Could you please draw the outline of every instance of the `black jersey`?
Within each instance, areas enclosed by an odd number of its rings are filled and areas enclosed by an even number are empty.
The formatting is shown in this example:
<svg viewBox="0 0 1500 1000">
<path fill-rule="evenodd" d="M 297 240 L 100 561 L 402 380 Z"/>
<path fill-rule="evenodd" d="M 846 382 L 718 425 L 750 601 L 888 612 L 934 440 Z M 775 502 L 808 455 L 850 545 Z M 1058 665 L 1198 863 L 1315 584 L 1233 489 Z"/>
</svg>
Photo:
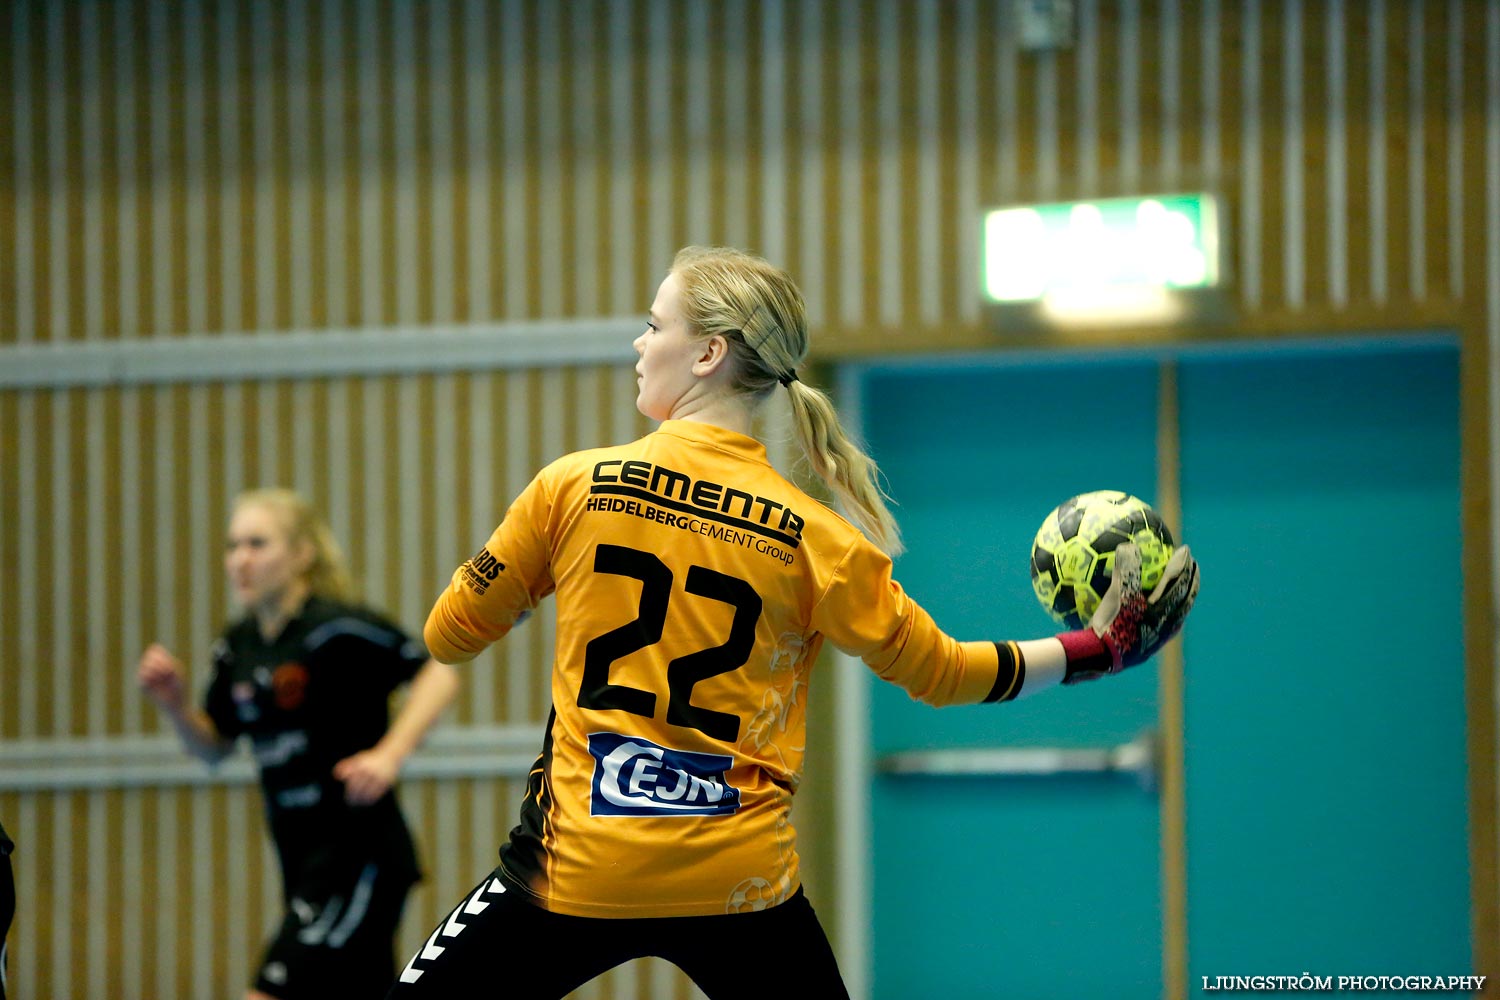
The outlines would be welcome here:
<svg viewBox="0 0 1500 1000">
<path fill-rule="evenodd" d="M 259 768 L 267 816 L 287 886 L 306 879 L 315 867 L 333 875 L 373 860 L 419 878 L 415 850 L 393 790 L 368 806 L 351 806 L 332 770 L 340 760 L 377 744 L 389 726 L 389 696 L 399 685 L 410 680 L 427 659 L 426 648 L 383 617 L 367 609 L 313 597 L 273 641 L 264 640 L 252 616 L 229 626 L 214 648 L 214 672 L 204 706 L 222 737 L 249 736 Z"/>
</svg>

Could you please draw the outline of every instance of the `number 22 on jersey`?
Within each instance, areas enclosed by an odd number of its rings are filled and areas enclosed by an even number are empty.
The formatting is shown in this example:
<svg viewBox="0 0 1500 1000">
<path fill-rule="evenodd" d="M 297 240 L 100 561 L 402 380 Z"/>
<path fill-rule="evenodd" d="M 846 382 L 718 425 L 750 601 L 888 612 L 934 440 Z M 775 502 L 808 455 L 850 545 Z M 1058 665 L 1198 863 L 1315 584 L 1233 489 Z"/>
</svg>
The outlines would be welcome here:
<svg viewBox="0 0 1500 1000">
<path fill-rule="evenodd" d="M 602 543 L 596 547 L 593 569 L 596 573 L 626 577 L 640 581 L 642 586 L 636 618 L 591 640 L 586 646 L 582 681 L 577 698 L 580 708 L 623 711 L 649 718 L 654 717 L 657 693 L 609 681 L 610 666 L 617 660 L 660 642 L 674 592 L 674 573 L 656 554 L 624 546 Z M 735 742 L 741 723 L 737 716 L 691 704 L 692 688 L 699 682 L 734 670 L 747 663 L 754 644 L 756 626 L 762 609 L 762 600 L 747 581 L 694 564 L 687 573 L 682 591 L 691 597 L 721 602 L 735 609 L 728 636 L 722 644 L 691 652 L 671 660 L 666 669 L 667 705 L 666 720 L 669 724 L 696 729 L 717 740 Z"/>
</svg>

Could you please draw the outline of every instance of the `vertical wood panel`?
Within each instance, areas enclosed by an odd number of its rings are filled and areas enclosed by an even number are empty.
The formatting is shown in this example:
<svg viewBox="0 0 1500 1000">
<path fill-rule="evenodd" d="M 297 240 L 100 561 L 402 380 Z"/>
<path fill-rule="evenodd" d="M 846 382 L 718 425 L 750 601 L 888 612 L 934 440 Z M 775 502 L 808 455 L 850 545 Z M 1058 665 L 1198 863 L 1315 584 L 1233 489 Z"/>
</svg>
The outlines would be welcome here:
<svg viewBox="0 0 1500 1000">
<path fill-rule="evenodd" d="M 725 0 L 719 16 L 718 32 L 721 42 L 718 48 L 717 75 L 721 79 L 722 135 L 716 154 L 724 177 L 721 209 L 725 216 L 714 234 L 714 241 L 761 250 L 763 246 L 754 221 L 757 192 L 752 173 L 758 150 L 747 140 L 758 132 L 756 109 L 752 100 L 755 90 L 749 75 L 758 40 L 757 24 L 749 16 L 747 0 Z M 675 243 L 687 242 L 686 233 L 679 233 Z"/>
<path fill-rule="evenodd" d="M 1419 279 L 1414 276 L 1415 297 L 1421 299 L 1436 295 L 1447 295 L 1448 250 L 1446 232 L 1451 191 L 1447 166 L 1449 155 L 1447 125 L 1447 103 L 1446 32 L 1447 10 L 1442 3 L 1428 3 L 1420 7 L 1422 49 L 1421 62 L 1421 127 L 1414 146 L 1421 158 L 1420 183 L 1413 186 L 1413 199 L 1421 203 L 1421 208 L 1413 206 L 1412 211 L 1420 215 L 1423 234 L 1425 267 Z"/>
<path fill-rule="evenodd" d="M 208 273 L 217 275 L 222 287 L 219 315 L 222 329 L 254 329 L 254 324 L 246 310 L 246 247 L 253 231 L 246 205 L 249 172 L 242 154 L 245 144 L 248 101 L 241 99 L 241 89 L 247 84 L 246 47 L 242 40 L 241 5 L 220 3 L 214 12 L 213 27 L 217 73 L 212 83 L 216 123 L 213 161 L 219 173 L 214 214 L 221 236 Z"/>
<path fill-rule="evenodd" d="M 563 175 L 567 180 L 561 233 L 569 245 L 562 256 L 564 275 L 561 279 L 565 294 L 571 293 L 563 311 L 567 315 L 600 316 L 599 289 L 603 269 L 599 254 L 598 226 L 600 163 L 592 148 L 598 129 L 598 79 L 601 63 L 595 5 L 589 1 L 570 5 L 567 14 L 565 46 L 577 63 L 571 72 L 565 72 L 559 90 L 560 112 L 564 120 L 564 158 L 573 168 Z"/>
<path fill-rule="evenodd" d="M 260 815 L 250 798 L 257 793 L 252 789 L 233 789 L 226 792 L 223 816 L 225 832 L 224 873 L 220 895 L 223 899 L 240 901 L 240 918 L 223 920 L 221 927 L 223 946 L 223 971 L 216 981 L 231 988 L 251 980 L 250 970 L 254 955 L 258 954 L 259 942 L 250 938 L 259 925 L 251 887 L 259 882 L 257 853 L 253 848 L 257 840 L 255 827 L 260 821 Z"/>
<path fill-rule="evenodd" d="M 288 299 L 284 307 L 288 325 L 295 328 L 316 328 L 328 326 L 323 289 L 329 282 L 325 266 L 324 232 L 311 221 L 320 216 L 320 179 L 324 174 L 322 131 L 312 126 L 322 118 L 321 66 L 316 62 L 315 36 L 310 29 L 313 14 L 310 6 L 292 5 L 282 12 L 285 46 L 284 50 L 285 144 L 283 189 L 285 201 L 284 244 L 279 254 L 285 262 Z"/>
<path fill-rule="evenodd" d="M 1330 28 L 1345 38 L 1346 71 L 1343 90 L 1347 111 L 1346 149 L 1347 183 L 1343 199 L 1343 215 L 1351 222 L 1346 267 L 1348 300 L 1373 301 L 1372 253 L 1366 239 L 1353 238 L 1354 231 L 1369 234 L 1373 219 L 1369 196 L 1374 160 L 1369 153 L 1372 143 L 1370 44 L 1372 9 L 1368 4 L 1345 3 L 1340 6 L 1344 17 L 1342 26 L 1335 24 Z"/>
<path fill-rule="evenodd" d="M 21 468 L 21 405 L 17 394 L 0 392 L 0 462 L 5 463 L 5 474 L 0 474 L 0 566 L 7 569 L 0 573 L 0 674 L 9 697 L 0 700 L 0 738 L 13 738 L 20 735 L 22 714 L 26 701 L 28 677 L 36 671 L 26 668 L 36 661 L 24 659 L 19 642 L 21 603 L 25 581 L 22 576 L 21 544 L 25 537 L 20 512 L 24 497 L 31 492 L 22 486 L 22 477 L 11 472 Z"/>
<path fill-rule="evenodd" d="M 859 0 L 841 0 L 832 6 L 828 23 L 829 43 L 824 56 L 830 65 L 825 110 L 831 144 L 837 152 L 829 157 L 827 217 L 826 216 L 828 259 L 837 262 L 837 273 L 828 277 L 824 298 L 827 320 L 859 327 L 865 322 L 860 305 L 863 269 L 860 256 L 866 244 L 862 229 L 863 215 L 859 199 L 862 188 L 861 98 L 862 84 L 860 73 L 861 38 Z"/>
<path fill-rule="evenodd" d="M 112 596 L 119 604 L 119 629 L 116 642 L 106 660 L 109 665 L 125 672 L 120 682 L 121 694 L 117 708 L 120 720 L 118 733 L 139 733 L 143 730 L 144 706 L 134 684 L 134 670 L 138 657 L 147 643 L 144 616 L 140 614 L 134 596 L 148 592 L 143 564 L 143 493 L 142 405 L 140 388 L 128 387 L 120 390 L 119 427 L 119 460 L 120 464 L 118 520 L 118 586 Z"/>
<path fill-rule="evenodd" d="M 290 246 L 293 204 L 290 195 L 289 160 L 291 148 L 288 61 L 287 5 L 269 4 L 254 7 L 252 36 L 255 55 L 255 135 L 257 238 L 257 286 L 259 325 L 271 329 L 286 329 L 292 324 L 291 267 L 298 255 Z"/>
<path fill-rule="evenodd" d="M 458 420 L 463 447 L 455 462 L 458 467 L 460 489 L 467 492 L 457 498 L 453 532 L 449 537 L 435 539 L 433 548 L 440 567 L 431 584 L 435 593 L 447 582 L 448 574 L 484 542 L 500 519 L 496 509 L 501 501 L 494 496 L 492 410 L 493 376 L 480 372 L 471 378 L 460 380 L 453 404 Z M 488 652 L 471 663 L 466 697 L 459 700 L 454 712 L 456 724 L 480 724 L 494 722 L 494 653 Z"/>
<path fill-rule="evenodd" d="M 1123 3 L 1119 28 L 1112 33 L 1119 66 L 1118 78 L 1115 82 L 1117 107 L 1121 125 L 1119 162 L 1116 171 L 1116 182 L 1122 190 L 1140 190 L 1146 165 L 1144 144 L 1154 131 L 1155 121 L 1146 117 L 1142 105 L 1142 60 L 1144 56 L 1143 14 L 1140 0 L 1129 0 Z"/>
<path fill-rule="evenodd" d="M 571 184 L 574 164 L 564 145 L 562 89 L 567 76 L 562 69 L 565 24 L 561 5 L 532 1 L 528 11 L 529 43 L 527 76 L 532 83 L 528 125 L 537 153 L 527 166 L 531 188 L 528 231 L 535 250 L 527 258 L 532 273 L 531 310 L 533 315 L 570 315 L 572 280 L 563 277 L 572 270 L 563 238 L 568 228 L 565 212 L 565 187 Z"/>
<path fill-rule="evenodd" d="M 1255 83 L 1257 90 L 1252 102 L 1256 137 L 1254 161 L 1258 223 L 1253 230 L 1257 299 L 1264 303 L 1288 300 L 1287 259 L 1282 252 L 1288 237 L 1297 236 L 1296 223 L 1291 221 L 1299 206 L 1288 202 L 1288 190 L 1282 164 L 1296 145 L 1298 120 L 1294 110 L 1301 95 L 1294 90 L 1301 84 L 1297 76 L 1288 77 L 1289 66 L 1295 64 L 1286 35 L 1296 15 L 1296 0 L 1275 0 L 1257 6 L 1247 17 L 1255 42 Z"/>
<path fill-rule="evenodd" d="M 795 54 L 787 39 L 788 11 L 784 0 L 768 0 L 760 5 L 751 5 L 750 14 L 756 49 L 747 71 L 746 84 L 754 112 L 746 147 L 755 164 L 745 202 L 752 234 L 749 244 L 768 259 L 786 262 L 793 199 L 788 194 L 787 152 L 792 143 L 786 115 L 789 102 L 787 87 L 788 64 Z"/>
<path fill-rule="evenodd" d="M 24 581 L 30 568 L 31 590 L 23 593 L 23 622 L 36 622 L 35 628 L 23 628 L 23 634 L 35 637 L 22 646 L 23 664 L 50 664 L 57 642 L 57 622 L 52 612 L 51 596 L 57 574 L 52 543 L 53 509 L 56 498 L 54 447 L 42 435 L 56 423 L 55 405 L 62 392 L 37 392 L 28 442 L 33 464 L 24 468 L 34 469 L 30 493 L 34 499 L 23 511 L 23 554 L 21 574 Z M 53 695 L 56 674 L 49 670 L 22 671 L 23 682 L 35 677 L 35 683 L 23 686 L 23 697 L 27 696 L 22 725 L 22 736 L 53 736 L 55 713 Z"/>
<path fill-rule="evenodd" d="M 458 322 L 479 322 L 489 315 L 489 289 L 486 245 L 489 235 L 483 223 L 488 215 L 488 167 L 483 152 L 488 129 L 484 113 L 489 82 L 480 46 L 485 39 L 484 6 L 469 0 L 464 5 L 447 13 L 446 34 L 440 41 L 435 34 L 434 46 L 443 46 L 455 65 L 450 82 L 453 108 L 452 143 L 448 156 L 454 176 L 448 185 L 449 203 L 441 211 L 451 212 L 454 252 L 450 276 L 453 317 Z"/>
<path fill-rule="evenodd" d="M 83 159 L 81 153 L 81 53 L 75 53 L 80 35 L 80 5 L 50 6 L 47 11 L 47 85 L 53 97 L 48 103 L 49 248 L 52 254 L 49 309 L 53 336 L 60 340 L 80 339 L 83 329 L 81 310 L 84 268 L 73 266 L 69 262 L 82 259 Z"/>
<path fill-rule="evenodd" d="M 1411 209 L 1407 204 L 1410 163 L 1413 152 L 1409 144 L 1409 123 L 1411 116 L 1409 62 L 1413 55 L 1403 4 L 1384 3 L 1380 8 L 1382 52 L 1376 52 L 1375 58 L 1383 64 L 1382 75 L 1384 81 L 1382 122 L 1385 147 L 1382 157 L 1386 167 L 1379 211 L 1386 225 L 1380 237 L 1384 245 L 1383 258 L 1386 263 L 1385 293 L 1393 300 L 1410 301 L 1412 291 L 1411 268 L 1414 235 L 1411 229 Z"/>
<path fill-rule="evenodd" d="M 900 42 L 912 32 L 911 6 L 882 4 L 874 7 L 865 68 L 867 84 L 877 97 L 866 147 L 873 162 L 866 172 L 868 188 L 864 206 L 878 266 L 878 281 L 866 283 L 865 314 L 882 331 L 894 327 L 913 296 L 916 273 L 908 253 L 917 223 L 916 213 L 920 196 L 902 125 L 916 125 L 911 116 L 904 115 L 902 105 L 913 94 L 915 73 L 909 48 Z"/>
<path fill-rule="evenodd" d="M 121 701 L 121 671 L 111 656 L 110 636 L 118 633 L 118 608 L 113 604 L 119 589 L 109 587 L 108 574 L 91 570 L 86 563 L 80 580 L 83 599 L 70 610 L 82 609 L 83 654 L 79 661 L 91 675 L 80 697 L 75 696 L 75 712 L 83 716 L 78 730 L 92 736 L 104 736 L 109 730 L 109 711 Z M 105 525 L 112 512 L 118 510 L 118 502 L 110 502 L 114 484 L 119 481 L 119 469 L 107 470 L 108 459 L 117 454 L 117 421 L 106 421 L 106 408 L 113 403 L 113 391 L 87 393 L 85 419 L 80 422 L 83 432 L 82 449 L 86 476 L 80 495 L 86 499 L 80 512 L 85 524 L 77 538 L 90 540 L 91 544 L 120 537 L 119 532 Z"/>
<path fill-rule="evenodd" d="M 312 128 L 317 138 L 311 160 L 317 164 L 321 152 L 322 174 L 309 182 L 315 187 L 315 232 L 322 237 L 324 281 L 314 289 L 314 300 L 326 302 L 326 324 L 337 328 L 349 325 L 355 293 L 349 266 L 350 243 L 357 203 L 357 191 L 349 176 L 357 149 L 357 135 L 351 125 L 355 95 L 352 82 L 358 61 L 347 56 L 352 36 L 342 3 L 326 2 L 317 5 L 318 14 L 309 27 L 317 40 L 311 63 L 318 82 L 314 89 L 324 114 Z"/>
<path fill-rule="evenodd" d="M 1410 246 L 1409 286 L 1411 299 L 1419 300 L 1427 296 L 1427 262 L 1430 252 L 1427 244 L 1429 233 L 1426 224 L 1429 151 L 1426 144 L 1428 105 L 1426 76 L 1429 72 L 1426 11 L 1417 6 L 1408 6 L 1404 12 L 1404 30 L 1407 36 L 1407 129 L 1405 139 L 1407 155 L 1407 185 L 1400 198 L 1406 215 Z M 1434 201 L 1441 205 L 1441 193 L 1434 190 Z"/>
<path fill-rule="evenodd" d="M 90 877 L 91 859 L 106 857 L 112 844 L 117 844 L 118 792 L 94 791 L 86 795 L 86 818 L 83 823 L 86 833 L 78 839 L 85 844 L 80 868 L 86 875 L 80 880 L 85 886 L 81 909 L 86 913 L 89 890 L 100 890 L 114 897 L 119 895 L 119 870 L 115 868 L 101 875 Z M 87 957 L 78 971 L 84 985 L 84 996 L 108 996 L 107 975 L 110 969 L 119 967 L 119 955 L 113 949 L 109 924 L 100 920 L 87 920 L 78 939 Z"/>
<path fill-rule="evenodd" d="M 192 230 L 200 259 L 192 262 L 199 310 L 192 315 L 192 330 L 220 330 L 225 329 L 223 263 L 226 214 L 219 202 L 226 182 L 222 132 L 225 124 L 219 114 L 220 78 L 219 14 L 215 5 L 201 2 L 192 8 L 195 19 L 193 63 L 196 72 L 192 87 L 202 91 L 192 99 L 196 120 L 189 123 L 196 181 Z"/>
<path fill-rule="evenodd" d="M 207 150 L 212 134 L 208 129 L 208 107 L 211 95 L 206 76 L 208 62 L 205 33 L 204 8 L 202 2 L 191 2 L 180 8 L 184 45 L 184 76 L 182 117 L 184 122 L 184 175 L 190 178 L 186 200 L 185 231 L 187 243 L 182 249 L 185 256 L 186 284 L 179 292 L 186 297 L 186 330 L 207 329 L 209 304 L 208 283 L 208 184 L 202 180 L 208 173 Z"/>
<path fill-rule="evenodd" d="M 82 287 L 80 333 L 87 339 L 102 338 L 104 327 L 104 257 L 105 239 L 103 213 L 104 191 L 103 107 L 107 93 L 102 86 L 104 70 L 101 19 L 106 12 L 87 4 L 79 10 L 78 62 L 79 110 L 79 141 L 75 153 L 80 165 L 78 182 L 81 188 L 81 223 L 77 229 L 73 260 L 82 262 L 82 266 L 72 265 Z"/>
<path fill-rule="evenodd" d="M 47 221 L 50 203 L 58 196 L 53 190 L 54 181 L 48 174 L 47 141 L 51 101 L 39 100 L 37 95 L 50 93 L 45 70 L 48 46 L 46 10 L 33 8 L 24 13 L 17 37 L 18 96 L 26 97 L 24 108 L 18 107 L 18 154 L 17 161 L 26 198 L 22 201 L 23 209 L 30 209 L 21 219 L 21 230 L 29 237 L 18 250 L 28 279 L 25 289 L 18 286 L 21 306 L 19 328 L 22 342 L 51 339 L 52 331 L 48 315 L 53 267 Z"/>
<path fill-rule="evenodd" d="M 1120 51 L 1122 22 L 1118 20 L 1123 4 L 1101 4 L 1096 0 L 1091 11 L 1080 23 L 1078 44 L 1058 61 L 1062 89 L 1052 128 L 1058 129 L 1061 148 L 1058 170 L 1061 177 L 1075 179 L 1077 186 L 1065 185 L 1063 190 L 1098 191 L 1117 182 L 1127 126 L 1121 113 L 1120 75 L 1123 62 Z M 1076 127 L 1062 124 L 1076 120 Z"/>
<path fill-rule="evenodd" d="M 30 102 L 24 86 L 28 20 L 26 11 L 14 4 L 0 5 L 0 96 L 0 345 L 18 341 L 18 313 L 19 283 L 22 279 L 18 249 L 23 236 L 17 207 L 29 198 L 22 185 L 30 185 L 22 159 Z"/>
<path fill-rule="evenodd" d="M 120 955 L 119 962 L 106 968 L 105 978 L 115 984 L 115 992 L 126 997 L 142 997 L 145 954 L 145 932 L 144 819 L 144 791 L 137 789 L 127 789 L 120 792 L 119 817 L 120 836 L 117 864 L 120 879 L 118 932 L 115 943 Z"/>
<path fill-rule="evenodd" d="M 1334 112 L 1329 105 L 1329 61 L 1326 4 L 1319 0 L 1314 3 L 1302 3 L 1298 11 L 1299 60 L 1297 69 L 1302 91 L 1298 98 L 1298 159 L 1287 162 L 1287 183 L 1296 189 L 1299 247 L 1287 250 L 1287 272 L 1293 277 L 1296 298 L 1289 297 L 1290 303 L 1301 306 L 1309 301 L 1329 301 L 1329 233 L 1332 227 L 1329 218 L 1329 169 L 1341 162 L 1332 147 Z"/>
<path fill-rule="evenodd" d="M 1390 298 L 1391 277 L 1389 269 L 1389 220 L 1387 216 L 1389 175 L 1389 147 L 1387 132 L 1390 113 L 1388 67 L 1386 58 L 1387 38 L 1386 0 L 1371 0 L 1367 12 L 1368 35 L 1365 39 L 1364 57 L 1369 89 L 1365 112 L 1370 121 L 1367 152 L 1369 163 L 1367 205 L 1370 294 L 1377 303 L 1385 303 Z"/>
<path fill-rule="evenodd" d="M 1183 136 L 1184 112 L 1190 99 L 1184 91 L 1194 86 L 1193 64 L 1188 65 L 1184 34 L 1187 29 L 1180 0 L 1157 0 L 1144 6 L 1139 73 L 1143 128 L 1143 169 L 1146 176 L 1158 176 L 1165 190 L 1183 190 Z"/>
<path fill-rule="evenodd" d="M 1080 54 L 1093 55 L 1065 50 L 1059 51 L 1027 52 L 1019 57 L 1025 61 L 1035 63 L 1035 98 L 1023 94 L 1023 102 L 1036 104 L 1035 147 L 1036 152 L 1035 197 L 1046 202 L 1062 197 L 1064 175 L 1070 178 L 1077 175 L 1081 136 L 1074 123 L 1082 121 L 1077 87 L 1073 79 Z M 1085 48 L 1093 30 L 1097 8 L 1096 0 L 1078 34 Z M 1061 122 L 1068 122 L 1066 130 L 1060 127 Z"/>
<path fill-rule="evenodd" d="M 530 308 L 526 290 L 532 283 L 526 267 L 531 243 L 525 206 L 529 203 L 527 188 L 527 164 L 532 160 L 526 128 L 527 106 L 527 81 L 524 59 L 526 37 L 523 4 L 518 0 L 504 0 L 492 23 L 500 77 L 498 89 L 499 112 L 494 118 L 499 122 L 497 164 L 501 185 L 501 198 L 495 203 L 502 213 L 500 219 L 491 223 L 502 236 L 495 259 L 499 269 L 495 286 L 504 290 L 500 315 L 507 317 L 528 316 Z"/>
<path fill-rule="evenodd" d="M 1446 68 L 1445 110 L 1448 157 L 1447 183 L 1450 194 L 1447 214 L 1449 293 L 1456 300 L 1464 294 L 1464 218 L 1466 206 L 1461 195 L 1464 188 L 1462 142 L 1467 91 L 1464 86 L 1464 61 L 1462 57 L 1466 19 L 1466 0 L 1449 0 L 1447 9 L 1445 59 Z M 1487 325 L 1492 334 L 1496 327 L 1492 320 Z M 1488 240 L 1492 246 L 1497 240 L 1492 234 Z M 1485 161 L 1493 162 L 1489 153 Z M 1496 302 L 1492 297 L 1489 301 L 1492 306 Z"/>
<path fill-rule="evenodd" d="M 1281 122 L 1278 131 L 1284 137 L 1280 166 L 1284 223 L 1278 243 L 1281 259 L 1282 292 L 1280 298 L 1290 306 L 1299 307 L 1306 302 L 1306 221 L 1310 206 L 1306 194 L 1307 173 L 1305 152 L 1307 145 L 1304 112 L 1306 105 L 1304 74 L 1304 6 L 1301 0 L 1288 0 L 1281 19 Z"/>
<path fill-rule="evenodd" d="M 943 266 L 941 251 L 936 265 L 940 279 L 938 302 L 931 304 L 940 317 L 948 307 L 956 308 L 966 322 L 973 322 L 978 316 L 980 298 L 978 213 L 984 206 L 979 162 L 982 148 L 978 126 L 980 97 L 987 89 L 987 80 L 981 70 L 981 51 L 990 48 L 980 43 L 978 2 L 966 1 L 940 7 L 944 35 L 952 39 L 958 54 L 949 62 L 936 53 L 932 56 L 942 68 L 939 86 L 953 94 L 952 109 L 944 127 L 945 180 L 942 187 L 953 192 L 953 200 L 945 204 L 943 214 L 945 227 L 940 237 L 942 245 L 953 247 L 953 266 Z"/>
<path fill-rule="evenodd" d="M 1319 11 L 1318 24 L 1307 26 L 1306 35 L 1311 40 L 1315 34 L 1322 38 L 1322 81 L 1316 81 L 1315 63 L 1309 66 L 1310 98 L 1314 107 L 1325 108 L 1321 129 L 1317 129 L 1325 159 L 1322 165 L 1325 181 L 1321 194 L 1327 223 L 1322 233 L 1315 227 L 1309 227 L 1309 265 L 1312 270 L 1311 294 L 1337 306 L 1347 303 L 1349 296 L 1349 249 L 1348 156 L 1345 70 L 1347 54 L 1346 36 L 1343 27 L 1343 0 L 1336 0 Z M 1319 190 L 1310 184 L 1308 190 L 1313 198 L 1321 196 Z"/>
<path fill-rule="evenodd" d="M 1001 146 L 1001 176 L 1003 183 L 1001 201 L 1006 203 L 1032 199 L 1040 193 L 1041 158 L 1037 136 L 1040 107 L 1048 95 L 1043 95 L 1037 73 L 1037 59 L 1022 56 L 1015 40 L 1001 46 L 1001 81 L 1005 88 L 1006 105 L 997 130 Z M 1000 18 L 1002 39 L 1013 39 L 1020 31 L 1015 21 L 1018 15 L 1014 8 L 1006 8 Z"/>
<path fill-rule="evenodd" d="M 1197 123 L 1199 127 L 1190 134 L 1201 134 L 1201 152 L 1198 161 L 1203 177 L 1209 180 L 1225 198 L 1227 207 L 1231 189 L 1231 179 L 1223 169 L 1223 88 L 1225 78 L 1221 72 L 1224 61 L 1223 22 L 1219 0 L 1206 0 L 1201 9 L 1201 22 L 1196 33 L 1197 46 L 1195 53 L 1201 60 L 1199 83 L 1201 87 L 1202 111 Z M 1245 224 L 1233 208 L 1228 208 L 1228 225 L 1235 227 Z M 1186 66 L 1194 65 L 1193 55 L 1189 55 L 1185 61 Z M 1231 267 L 1230 282 L 1238 282 Z"/>
<path fill-rule="evenodd" d="M 85 459 L 86 414 L 79 404 L 82 390 L 59 390 L 54 394 L 53 429 L 53 482 L 56 493 L 49 527 L 52 539 L 53 581 L 51 614 L 56 620 L 52 649 L 54 656 L 52 734 L 59 737 L 82 733 L 89 678 L 86 673 L 87 655 L 83 641 L 88 612 L 85 585 L 89 575 L 88 547 L 76 543 L 86 537 L 83 525 L 86 492 L 81 477 Z"/>
</svg>

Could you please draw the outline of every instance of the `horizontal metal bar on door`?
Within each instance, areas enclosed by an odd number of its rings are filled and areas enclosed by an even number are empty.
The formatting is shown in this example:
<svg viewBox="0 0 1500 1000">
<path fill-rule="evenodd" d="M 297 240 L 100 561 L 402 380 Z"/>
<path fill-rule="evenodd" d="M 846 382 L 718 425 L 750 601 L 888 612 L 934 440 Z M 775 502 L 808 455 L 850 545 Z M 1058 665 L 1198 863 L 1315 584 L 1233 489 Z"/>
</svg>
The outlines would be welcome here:
<svg viewBox="0 0 1500 1000">
<path fill-rule="evenodd" d="M 1039 777 L 1098 774 L 1123 774 L 1133 777 L 1144 788 L 1154 788 L 1157 771 L 1157 741 L 1155 732 L 1146 732 L 1129 742 L 1110 748 L 1010 747 L 904 751 L 881 756 L 875 762 L 875 773 L 890 776 L 966 777 Z"/>
</svg>

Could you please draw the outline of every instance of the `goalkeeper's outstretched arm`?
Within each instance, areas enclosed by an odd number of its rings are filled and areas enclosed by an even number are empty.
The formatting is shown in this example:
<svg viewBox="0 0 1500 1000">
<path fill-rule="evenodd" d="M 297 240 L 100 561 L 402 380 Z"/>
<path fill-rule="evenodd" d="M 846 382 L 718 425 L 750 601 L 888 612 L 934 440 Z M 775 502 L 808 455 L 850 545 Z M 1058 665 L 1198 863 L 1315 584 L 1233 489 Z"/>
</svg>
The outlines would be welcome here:
<svg viewBox="0 0 1500 1000">
<path fill-rule="evenodd" d="M 1128 542 L 1117 549 L 1112 582 L 1087 628 L 1050 637 L 1019 641 L 958 641 L 940 629 L 890 576 L 890 563 L 869 545 L 857 545 L 839 568 L 839 577 L 819 607 L 815 625 L 839 648 L 862 659 L 878 676 L 903 688 L 914 698 L 935 706 L 1011 701 L 1060 685 L 1070 685 L 1116 673 L 1147 661 L 1180 630 L 1199 588 L 1198 567 L 1187 546 L 1180 546 L 1169 561 L 1156 588 L 1147 596 L 1141 588 L 1139 551 Z"/>
</svg>

